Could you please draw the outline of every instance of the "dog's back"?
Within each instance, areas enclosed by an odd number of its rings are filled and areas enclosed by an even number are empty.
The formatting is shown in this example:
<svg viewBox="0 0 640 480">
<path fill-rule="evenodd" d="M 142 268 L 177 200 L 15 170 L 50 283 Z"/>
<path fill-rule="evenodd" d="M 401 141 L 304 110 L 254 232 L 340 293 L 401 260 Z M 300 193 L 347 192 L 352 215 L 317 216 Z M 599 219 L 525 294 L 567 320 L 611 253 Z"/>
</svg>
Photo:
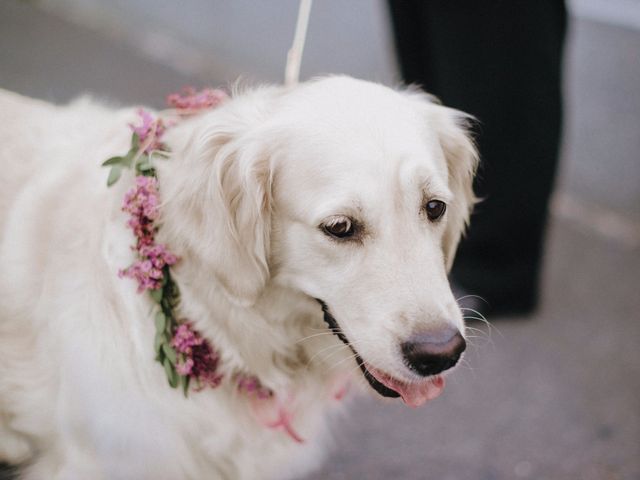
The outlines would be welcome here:
<svg viewBox="0 0 640 480">
<path fill-rule="evenodd" d="M 28 98 L 0 89 L 0 170 L 2 174 L 0 178 L 0 231 L 2 231 L 8 212 L 14 199 L 32 172 L 36 167 L 44 139 L 39 138 L 43 131 L 42 127 L 54 113 L 55 108 L 49 104 Z"/>
<path fill-rule="evenodd" d="M 122 132 L 122 115 L 81 98 L 65 108 L 0 90 L 0 226 L 0 257 L 3 267 L 0 272 L 0 377 L 0 459 L 16 463 L 31 455 L 29 444 L 15 431 L 15 418 L 30 418 L 34 423 L 47 424 L 48 407 L 44 409 L 28 403 L 36 397 L 50 398 L 56 394 L 49 388 L 55 380 L 46 376 L 47 364 L 55 364 L 60 360 L 54 356 L 42 357 L 42 342 L 48 329 L 37 322 L 52 314 L 43 299 L 52 284 L 51 272 L 59 270 L 66 260 L 60 253 L 91 238 L 90 231 L 96 231 L 95 222 L 87 212 L 108 206 L 96 190 L 96 186 L 104 185 L 105 172 L 97 168 L 107 143 L 109 149 L 116 143 L 127 144 L 126 131 Z M 78 248 L 75 255 L 85 263 L 90 260 L 91 250 Z M 31 426 L 20 424 L 17 430 L 28 431 Z M 109 124 L 117 134 L 110 140 Z M 71 262 L 67 262 L 67 269 L 72 270 Z"/>
</svg>

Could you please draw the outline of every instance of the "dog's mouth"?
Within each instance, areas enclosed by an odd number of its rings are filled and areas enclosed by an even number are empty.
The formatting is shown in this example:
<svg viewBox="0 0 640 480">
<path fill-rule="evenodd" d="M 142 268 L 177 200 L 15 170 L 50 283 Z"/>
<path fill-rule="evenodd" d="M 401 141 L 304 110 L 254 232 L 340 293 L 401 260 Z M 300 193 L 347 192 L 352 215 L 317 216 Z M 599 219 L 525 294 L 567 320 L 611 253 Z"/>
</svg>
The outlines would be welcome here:
<svg viewBox="0 0 640 480">
<path fill-rule="evenodd" d="M 413 407 L 417 407 L 439 396 L 444 389 L 445 379 L 441 376 L 432 376 L 417 382 L 408 382 L 394 377 L 366 363 L 351 344 L 330 311 L 326 303 L 319 299 L 316 299 L 322 307 L 325 321 L 332 332 L 354 352 L 355 359 L 365 378 L 373 389 L 383 397 L 396 398 L 401 397 L 405 404 Z"/>
</svg>

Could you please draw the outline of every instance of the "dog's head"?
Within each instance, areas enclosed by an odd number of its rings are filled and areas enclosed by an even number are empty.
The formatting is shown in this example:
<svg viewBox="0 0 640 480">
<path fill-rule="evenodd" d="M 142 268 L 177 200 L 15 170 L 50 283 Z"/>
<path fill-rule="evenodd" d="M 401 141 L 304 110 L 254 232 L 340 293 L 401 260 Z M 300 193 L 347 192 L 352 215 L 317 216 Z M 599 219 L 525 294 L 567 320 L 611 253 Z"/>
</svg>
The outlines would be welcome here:
<svg viewBox="0 0 640 480">
<path fill-rule="evenodd" d="M 371 385 L 384 396 L 402 396 L 406 403 L 416 406 L 437 395 L 443 389 L 440 373 L 454 365 L 464 349 L 463 320 L 448 283 L 447 273 L 474 201 L 472 179 L 478 157 L 466 130 L 466 115 L 439 105 L 427 96 L 413 92 L 400 92 L 374 84 L 340 76 L 310 82 L 292 90 L 274 89 L 260 90 L 240 96 L 210 117 L 188 146 L 198 163 L 188 167 L 200 186 L 189 190 L 189 196 L 172 193 L 189 213 L 180 227 L 194 233 L 203 266 L 211 270 L 230 298 L 239 303 L 253 304 L 269 281 L 290 287 L 320 301 L 330 328 L 350 347 Z"/>
</svg>

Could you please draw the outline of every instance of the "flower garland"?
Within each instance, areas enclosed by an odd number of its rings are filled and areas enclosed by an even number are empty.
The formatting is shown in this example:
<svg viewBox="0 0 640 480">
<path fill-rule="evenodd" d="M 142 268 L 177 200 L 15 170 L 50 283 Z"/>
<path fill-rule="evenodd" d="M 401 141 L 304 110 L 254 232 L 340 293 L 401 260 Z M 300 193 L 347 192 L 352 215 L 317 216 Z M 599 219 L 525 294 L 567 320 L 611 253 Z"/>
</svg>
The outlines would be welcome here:
<svg viewBox="0 0 640 480">
<path fill-rule="evenodd" d="M 181 387 L 186 397 L 193 382 L 197 384 L 196 391 L 207 387 L 216 388 L 223 381 L 223 374 L 219 372 L 220 356 L 210 343 L 195 330 L 191 321 L 176 318 L 175 311 L 180 299 L 179 289 L 172 277 L 170 267 L 178 262 L 179 258 L 168 249 L 166 245 L 156 243 L 155 236 L 158 230 L 159 204 L 158 180 L 151 160 L 156 157 L 167 158 L 170 152 L 161 139 L 168 126 L 161 118 L 155 118 L 149 111 L 138 109 L 140 124 L 129 124 L 132 134 L 130 149 L 124 156 L 112 157 L 101 164 L 110 168 L 106 185 L 110 186 L 118 181 L 123 170 L 133 168 L 136 174 L 134 187 L 125 194 L 122 210 L 130 215 L 127 225 L 133 232 L 137 242 L 131 247 L 136 253 L 136 259 L 130 266 L 119 271 L 119 276 L 134 279 L 137 283 L 137 293 L 148 292 L 155 305 L 155 322 L 156 332 L 154 346 L 157 361 L 163 365 L 170 386 L 174 388 Z M 189 116 L 214 107 L 226 99 L 227 95 L 221 90 L 206 89 L 198 92 L 191 88 L 185 88 L 182 92 L 169 95 L 167 101 L 173 113 L 179 117 Z M 248 375 L 236 375 L 237 389 L 252 398 L 267 399 L 273 397 L 273 392 L 260 384 L 259 378 Z"/>
<path fill-rule="evenodd" d="M 152 163 L 153 158 L 168 158 L 170 151 L 162 141 L 162 137 L 167 128 L 175 123 L 165 123 L 161 117 L 156 118 L 148 111 L 139 108 L 137 112 L 141 124 L 129 124 L 132 134 L 130 149 L 124 156 L 115 156 L 102 163 L 110 169 L 106 185 L 110 186 L 117 182 L 125 168 L 135 170 L 135 185 L 125 194 L 122 210 L 129 214 L 128 227 L 133 231 L 136 241 L 132 248 L 136 253 L 136 260 L 129 266 L 119 271 L 118 276 L 136 280 L 138 293 L 148 292 L 154 304 L 154 315 L 156 331 L 154 344 L 155 358 L 164 368 L 169 384 L 172 388 L 181 387 L 186 397 L 192 385 L 197 392 L 206 387 L 217 388 L 224 378 L 219 369 L 221 361 L 219 353 L 194 327 L 190 320 L 177 318 L 175 312 L 180 300 L 179 289 L 172 277 L 170 268 L 180 260 L 163 244 L 156 243 L 155 236 L 159 228 L 156 222 L 159 218 L 159 191 L 156 171 Z M 281 430 L 297 443 L 304 443 L 304 439 L 298 434 L 293 426 L 292 394 L 283 399 L 278 397 L 255 376 L 242 373 L 232 376 L 238 391 L 246 396 L 255 419 L 268 428 Z M 195 114 L 214 107 L 228 97 L 220 90 L 206 89 L 198 92 L 191 88 L 186 88 L 181 92 L 167 96 L 167 103 L 174 108 L 168 112 L 179 118 Z"/>
</svg>

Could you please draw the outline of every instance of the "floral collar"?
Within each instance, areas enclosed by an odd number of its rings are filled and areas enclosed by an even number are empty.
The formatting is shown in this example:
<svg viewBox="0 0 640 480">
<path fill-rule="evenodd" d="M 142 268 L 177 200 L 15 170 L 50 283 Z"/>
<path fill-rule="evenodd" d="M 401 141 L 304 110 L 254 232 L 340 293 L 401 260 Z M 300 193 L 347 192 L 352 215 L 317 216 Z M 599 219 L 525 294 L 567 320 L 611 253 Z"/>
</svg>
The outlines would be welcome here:
<svg viewBox="0 0 640 480">
<path fill-rule="evenodd" d="M 156 158 L 165 158 L 169 156 L 169 148 L 161 141 L 168 125 L 159 117 L 155 118 L 150 112 L 139 108 L 138 113 L 140 125 L 128 124 L 132 132 L 131 146 L 126 155 L 109 158 L 102 165 L 111 167 L 106 185 L 111 186 L 119 179 L 124 168 L 133 168 L 136 174 L 134 186 L 125 194 L 122 210 L 129 214 L 127 225 L 133 232 L 136 240 L 132 248 L 136 253 L 136 260 L 129 266 L 119 271 L 119 276 L 134 279 L 138 285 L 138 293 L 148 292 L 155 305 L 155 346 L 156 360 L 163 365 L 170 385 L 174 388 L 181 387 L 186 397 L 191 384 L 195 383 L 198 390 L 207 387 L 216 388 L 224 377 L 218 370 L 220 359 L 218 352 L 193 327 L 192 323 L 187 320 L 177 318 L 175 312 L 180 296 L 178 287 L 172 277 L 170 267 L 180 260 L 166 246 L 155 241 L 160 205 L 156 170 L 151 162 Z M 167 102 L 173 109 L 174 118 L 169 125 L 173 125 L 182 117 L 194 114 L 216 106 L 227 97 L 223 91 L 209 89 L 197 92 L 193 89 L 186 89 L 182 92 L 167 96 Z"/>
<path fill-rule="evenodd" d="M 130 150 L 124 155 L 110 158 L 101 164 L 110 168 L 106 185 L 110 186 L 118 181 L 124 168 L 135 170 L 135 185 L 125 194 L 122 210 L 130 215 L 126 225 L 134 232 L 135 244 L 131 247 L 136 253 L 136 260 L 129 266 L 119 271 L 118 276 L 136 280 L 138 293 L 147 292 L 154 304 L 154 315 L 156 331 L 154 343 L 155 358 L 164 368 L 169 384 L 172 388 L 181 388 L 186 398 L 190 390 L 199 391 L 205 388 L 216 388 L 223 382 L 224 375 L 220 370 L 220 355 L 214 346 L 196 330 L 188 319 L 177 318 L 175 311 L 181 298 L 178 286 L 172 277 L 170 267 L 181 260 L 167 246 L 156 242 L 155 237 L 159 227 L 156 222 L 159 216 L 159 190 L 156 172 L 152 162 L 157 158 L 168 158 L 170 151 L 161 139 L 165 131 L 181 119 L 215 107 L 228 98 L 222 90 L 207 89 L 197 92 L 191 88 L 186 88 L 182 92 L 169 95 L 166 102 L 173 108 L 166 113 L 172 118 L 170 123 L 142 109 L 137 110 L 140 125 L 129 124 L 132 134 Z M 303 439 L 293 428 L 293 399 L 290 394 L 284 399 L 278 398 L 273 391 L 262 385 L 256 376 L 247 374 L 236 374 L 231 377 L 238 391 L 247 396 L 253 416 L 266 427 L 283 431 L 297 443 L 304 443 Z"/>
</svg>

